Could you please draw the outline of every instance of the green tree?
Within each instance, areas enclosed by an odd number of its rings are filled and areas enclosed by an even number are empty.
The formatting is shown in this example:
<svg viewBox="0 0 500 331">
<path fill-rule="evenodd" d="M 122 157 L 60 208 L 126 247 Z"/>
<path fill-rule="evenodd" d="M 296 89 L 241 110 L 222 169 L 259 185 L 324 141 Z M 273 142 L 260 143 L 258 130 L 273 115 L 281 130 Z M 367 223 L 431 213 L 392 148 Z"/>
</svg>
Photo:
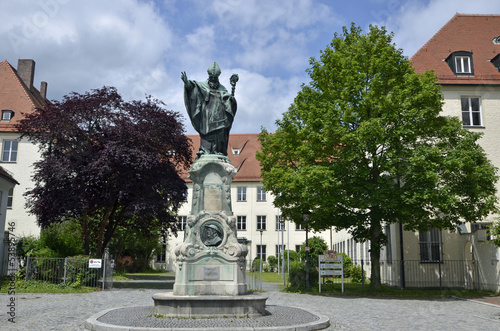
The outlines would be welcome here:
<svg viewBox="0 0 500 331">
<path fill-rule="evenodd" d="M 491 237 L 490 242 L 492 242 L 495 246 L 500 247 L 500 221 L 498 218 L 497 221 L 490 225 L 488 231 L 488 235 L 492 236 Z"/>
<path fill-rule="evenodd" d="M 323 238 L 317 236 L 313 236 L 313 237 L 308 239 L 308 244 L 310 248 L 309 255 L 309 261 L 311 266 L 318 266 L 318 256 L 324 254 L 324 251 L 328 249 L 328 245 Z M 302 261 L 305 261 L 306 251 L 305 253 L 306 241 L 301 246 L 299 253 L 299 255 Z"/>
<path fill-rule="evenodd" d="M 139 229 L 133 227 L 133 223 L 138 223 L 138 220 L 129 220 L 130 225 L 126 224 L 116 229 L 113 238 L 110 243 L 109 248 L 112 255 L 118 261 L 129 255 L 132 260 L 133 266 L 129 271 L 138 272 L 144 272 L 149 268 L 155 252 L 161 250 L 162 238 L 166 237 L 165 233 L 162 233 L 160 226 L 160 221 L 155 227 L 153 225 Z"/>
<path fill-rule="evenodd" d="M 403 222 L 405 230 L 413 231 L 437 228 L 454 230 L 457 224 L 466 221 L 474 222 L 482 219 L 494 210 L 497 199 L 495 195 L 496 169 L 486 157 L 484 150 L 477 144 L 480 134 L 464 130 L 458 118 L 441 116 L 442 96 L 433 73 L 416 74 L 409 61 L 392 42 L 392 36 L 385 29 L 372 26 L 367 34 L 363 34 L 360 28 L 353 25 L 349 28 L 344 27 L 342 34 L 336 34 L 330 45 L 321 54 L 319 60 L 311 58 L 308 72 L 312 81 L 302 87 L 290 108 L 277 123 L 277 130 L 273 135 L 263 128 L 259 137 L 262 144 L 261 152 L 257 155 L 262 167 L 262 176 L 266 190 L 279 195 L 274 204 L 282 210 L 283 217 L 302 223 L 300 214 L 306 210 L 313 210 L 308 226 L 315 230 L 323 230 L 333 226 L 338 230 L 347 229 L 358 242 L 370 241 L 372 287 L 380 288 L 380 250 L 387 240 L 382 230 L 385 224 Z"/>
</svg>

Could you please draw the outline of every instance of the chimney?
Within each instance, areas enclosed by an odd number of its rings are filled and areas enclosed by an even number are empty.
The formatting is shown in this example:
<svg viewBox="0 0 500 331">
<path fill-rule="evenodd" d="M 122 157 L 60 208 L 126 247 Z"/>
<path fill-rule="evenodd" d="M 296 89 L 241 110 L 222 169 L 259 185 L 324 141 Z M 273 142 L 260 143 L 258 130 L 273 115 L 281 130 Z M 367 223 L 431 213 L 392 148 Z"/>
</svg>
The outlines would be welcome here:
<svg viewBox="0 0 500 331">
<path fill-rule="evenodd" d="M 43 81 L 42 80 L 40 88 L 40 92 L 43 98 L 46 99 L 47 89 L 47 82 Z"/>
<path fill-rule="evenodd" d="M 19 59 L 18 61 L 18 65 L 17 72 L 18 74 L 29 89 L 30 91 L 33 90 L 34 73 L 35 69 L 35 61 L 31 59 Z"/>
</svg>

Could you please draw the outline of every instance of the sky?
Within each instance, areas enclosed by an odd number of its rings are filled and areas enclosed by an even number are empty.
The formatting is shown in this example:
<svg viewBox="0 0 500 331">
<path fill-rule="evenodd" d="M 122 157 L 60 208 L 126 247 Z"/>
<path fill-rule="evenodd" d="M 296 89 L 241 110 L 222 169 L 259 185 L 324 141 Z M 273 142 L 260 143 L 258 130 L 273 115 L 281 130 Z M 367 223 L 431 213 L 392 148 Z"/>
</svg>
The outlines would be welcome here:
<svg viewBox="0 0 500 331">
<path fill-rule="evenodd" d="M 185 71 L 189 80 L 206 81 L 208 66 L 216 60 L 222 71 L 220 82 L 230 90 L 229 77 L 234 73 L 239 75 L 235 95 L 239 105 L 231 133 L 259 133 L 263 127 L 272 133 L 276 128 L 276 122 L 289 107 L 303 84 L 307 84 L 310 80 L 306 72 L 311 57 L 317 58 L 343 26 L 358 25 L 366 32 L 371 24 L 381 26 L 394 33 L 394 42 L 409 58 L 457 13 L 468 14 L 500 14 L 500 1 L 483 0 L 227 0 L 17 0 L 0 0 L 0 61 L 6 60 L 17 69 L 17 59 L 32 59 L 36 62 L 35 85 L 38 89 L 42 80 L 48 83 L 47 97 L 51 100 L 61 100 L 63 96 L 73 92 L 81 93 L 105 86 L 115 86 L 125 100 L 144 100 L 146 95 L 162 100 L 168 108 L 183 115 L 186 134 L 196 133 L 187 118 L 184 102 L 181 72 Z"/>
</svg>

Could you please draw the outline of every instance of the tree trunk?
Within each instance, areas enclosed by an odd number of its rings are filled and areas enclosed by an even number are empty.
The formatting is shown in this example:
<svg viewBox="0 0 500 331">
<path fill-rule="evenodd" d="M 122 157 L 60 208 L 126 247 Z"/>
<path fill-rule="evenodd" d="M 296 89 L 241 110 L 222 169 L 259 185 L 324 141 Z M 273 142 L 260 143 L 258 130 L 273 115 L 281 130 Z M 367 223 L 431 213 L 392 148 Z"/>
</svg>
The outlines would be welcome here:
<svg viewBox="0 0 500 331">
<path fill-rule="evenodd" d="M 89 246 L 90 241 L 88 227 L 88 217 L 86 209 L 83 214 L 82 221 L 82 225 L 81 223 L 82 228 L 82 232 L 84 240 L 84 251 L 85 255 L 90 255 L 90 244 Z"/>
<path fill-rule="evenodd" d="M 380 239 L 382 231 L 381 223 L 378 221 L 372 221 L 371 227 L 370 232 L 371 230 L 371 240 L 370 238 L 371 246 L 370 250 L 371 268 L 371 280 L 370 287 L 377 289 L 381 288 L 380 262 L 380 252 L 381 248 L 380 243 Z"/>
</svg>

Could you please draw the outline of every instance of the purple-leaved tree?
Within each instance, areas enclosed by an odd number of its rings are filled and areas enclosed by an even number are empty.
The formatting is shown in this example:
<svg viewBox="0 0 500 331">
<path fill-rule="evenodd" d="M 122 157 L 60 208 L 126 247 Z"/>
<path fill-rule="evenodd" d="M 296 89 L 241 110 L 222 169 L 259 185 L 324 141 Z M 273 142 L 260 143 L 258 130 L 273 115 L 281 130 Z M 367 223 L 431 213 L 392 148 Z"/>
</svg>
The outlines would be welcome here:
<svg viewBox="0 0 500 331">
<path fill-rule="evenodd" d="M 84 238 L 86 255 L 90 253 L 90 247 L 95 247 L 95 256 L 100 256 L 112 238 L 115 230 L 123 226 L 144 232 L 150 229 L 171 229 L 176 232 L 176 211 L 185 199 L 186 185 L 180 174 L 192 163 L 191 148 L 178 113 L 165 109 L 162 102 L 149 97 L 144 101 L 125 102 L 114 87 L 105 87 L 81 94 L 74 92 L 64 97 L 62 101 L 53 101 L 49 107 L 37 110 L 23 119 L 17 129 L 32 142 L 39 146 L 42 158 L 34 164 L 34 188 L 26 192 L 28 209 L 36 216 L 41 227 L 70 218 L 77 219 L 81 225 Z"/>
</svg>

